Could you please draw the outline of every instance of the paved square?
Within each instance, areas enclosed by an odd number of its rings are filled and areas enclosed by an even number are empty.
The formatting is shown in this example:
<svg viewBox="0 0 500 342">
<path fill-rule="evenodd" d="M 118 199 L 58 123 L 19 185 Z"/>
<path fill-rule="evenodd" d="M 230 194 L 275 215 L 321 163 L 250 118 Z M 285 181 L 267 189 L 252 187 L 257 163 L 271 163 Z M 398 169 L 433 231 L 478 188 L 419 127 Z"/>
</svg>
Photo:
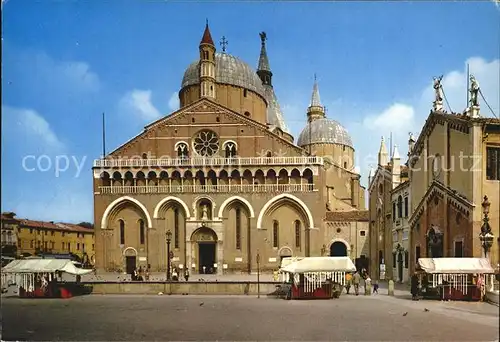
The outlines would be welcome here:
<svg viewBox="0 0 500 342">
<path fill-rule="evenodd" d="M 106 296 L 93 295 L 65 300 L 55 299 L 34 300 L 13 298 L 2 298 L 3 340 L 136 340 L 262 340 L 285 341 L 299 340 L 316 341 L 377 341 L 410 341 L 493 341 L 498 339 L 498 307 L 482 303 L 447 302 L 413 302 L 405 299 L 376 295 L 370 297 L 346 295 L 336 300 L 290 301 L 268 298 L 217 296 L 140 296 L 128 295 Z"/>
</svg>

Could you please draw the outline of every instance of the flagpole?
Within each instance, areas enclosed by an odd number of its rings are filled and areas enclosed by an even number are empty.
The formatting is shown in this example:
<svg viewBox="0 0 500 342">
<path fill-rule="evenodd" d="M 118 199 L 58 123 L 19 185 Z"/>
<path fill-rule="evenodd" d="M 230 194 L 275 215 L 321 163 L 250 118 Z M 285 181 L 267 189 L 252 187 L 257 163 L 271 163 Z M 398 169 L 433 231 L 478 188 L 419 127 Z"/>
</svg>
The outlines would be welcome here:
<svg viewBox="0 0 500 342">
<path fill-rule="evenodd" d="M 105 142 L 106 144 L 105 127 L 105 114 L 103 111 L 102 116 L 102 141 L 103 153 L 102 158 L 105 158 L 106 154 L 106 149 Z"/>
<path fill-rule="evenodd" d="M 466 108 L 470 107 L 469 106 L 469 76 L 470 78 L 469 71 L 469 65 L 467 62 L 467 82 L 466 97 L 467 99 Z"/>
</svg>

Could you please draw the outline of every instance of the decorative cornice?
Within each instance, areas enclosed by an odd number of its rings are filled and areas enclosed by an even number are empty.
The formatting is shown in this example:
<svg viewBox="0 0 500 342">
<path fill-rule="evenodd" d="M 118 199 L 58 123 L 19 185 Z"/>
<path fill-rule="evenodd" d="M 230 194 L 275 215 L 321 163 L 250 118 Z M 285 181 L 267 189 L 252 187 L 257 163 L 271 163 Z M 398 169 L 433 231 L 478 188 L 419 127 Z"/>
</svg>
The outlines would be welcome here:
<svg viewBox="0 0 500 342">
<path fill-rule="evenodd" d="M 409 164 L 412 168 L 418 160 L 424 146 L 424 141 L 426 137 L 430 135 L 437 123 L 438 124 L 443 125 L 448 122 L 449 128 L 463 133 L 468 135 L 470 127 L 473 122 L 469 117 L 454 113 L 450 114 L 446 113 L 440 113 L 431 111 L 431 112 L 426 121 L 419 136 L 409 157 Z"/>
</svg>

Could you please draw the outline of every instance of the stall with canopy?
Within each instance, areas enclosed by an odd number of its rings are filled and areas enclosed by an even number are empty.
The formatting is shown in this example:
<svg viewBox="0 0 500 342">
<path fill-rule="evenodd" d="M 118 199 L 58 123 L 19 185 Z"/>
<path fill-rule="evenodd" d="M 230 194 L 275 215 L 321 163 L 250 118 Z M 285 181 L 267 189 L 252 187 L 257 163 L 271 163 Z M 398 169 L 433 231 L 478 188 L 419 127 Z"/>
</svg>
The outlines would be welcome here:
<svg viewBox="0 0 500 342">
<path fill-rule="evenodd" d="M 302 259 L 294 261 L 281 268 L 281 272 L 285 275 L 285 282 L 291 286 L 290 299 L 323 298 L 332 298 L 336 285 L 340 290 L 345 284 L 345 274 L 351 272 L 355 272 L 356 268 L 351 259 L 347 257 L 307 257 Z"/>
<path fill-rule="evenodd" d="M 484 283 L 485 275 L 493 274 L 494 270 L 491 265 L 488 259 L 484 258 L 419 258 L 416 268 L 422 288 L 422 294 L 424 298 L 432 298 L 444 300 L 481 300 L 481 283 Z"/>
<path fill-rule="evenodd" d="M 74 284 L 58 282 L 58 274 L 67 273 L 78 277 L 92 272 L 92 270 L 87 270 L 79 268 L 74 261 L 67 259 L 24 259 L 14 260 L 2 268 L 2 283 L 15 283 L 18 287 L 18 293 L 20 297 L 70 297 L 82 289 L 81 284 Z"/>
</svg>

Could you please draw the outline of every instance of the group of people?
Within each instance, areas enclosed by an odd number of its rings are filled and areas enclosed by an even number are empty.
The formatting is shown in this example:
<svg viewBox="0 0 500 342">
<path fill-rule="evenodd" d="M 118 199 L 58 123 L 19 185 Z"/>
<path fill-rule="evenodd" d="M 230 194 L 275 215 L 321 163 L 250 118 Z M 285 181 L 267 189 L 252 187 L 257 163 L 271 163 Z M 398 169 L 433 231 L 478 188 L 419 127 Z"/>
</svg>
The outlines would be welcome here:
<svg viewBox="0 0 500 342">
<path fill-rule="evenodd" d="M 357 270 L 354 274 L 346 273 L 345 280 L 345 286 L 347 294 L 349 294 L 351 286 L 354 287 L 355 295 L 358 296 L 359 294 L 359 288 L 362 280 L 364 280 L 366 290 L 366 286 L 373 286 L 373 292 L 378 294 L 378 290 L 379 286 L 377 281 L 375 280 L 372 281 L 368 274 L 366 269 L 364 267 L 359 273 Z"/>
<path fill-rule="evenodd" d="M 144 280 L 148 281 L 150 278 L 150 267 L 149 263 L 147 267 L 143 269 L 140 265 L 138 269 L 134 269 L 131 274 L 131 280 L 134 281 L 144 281 Z"/>
</svg>

